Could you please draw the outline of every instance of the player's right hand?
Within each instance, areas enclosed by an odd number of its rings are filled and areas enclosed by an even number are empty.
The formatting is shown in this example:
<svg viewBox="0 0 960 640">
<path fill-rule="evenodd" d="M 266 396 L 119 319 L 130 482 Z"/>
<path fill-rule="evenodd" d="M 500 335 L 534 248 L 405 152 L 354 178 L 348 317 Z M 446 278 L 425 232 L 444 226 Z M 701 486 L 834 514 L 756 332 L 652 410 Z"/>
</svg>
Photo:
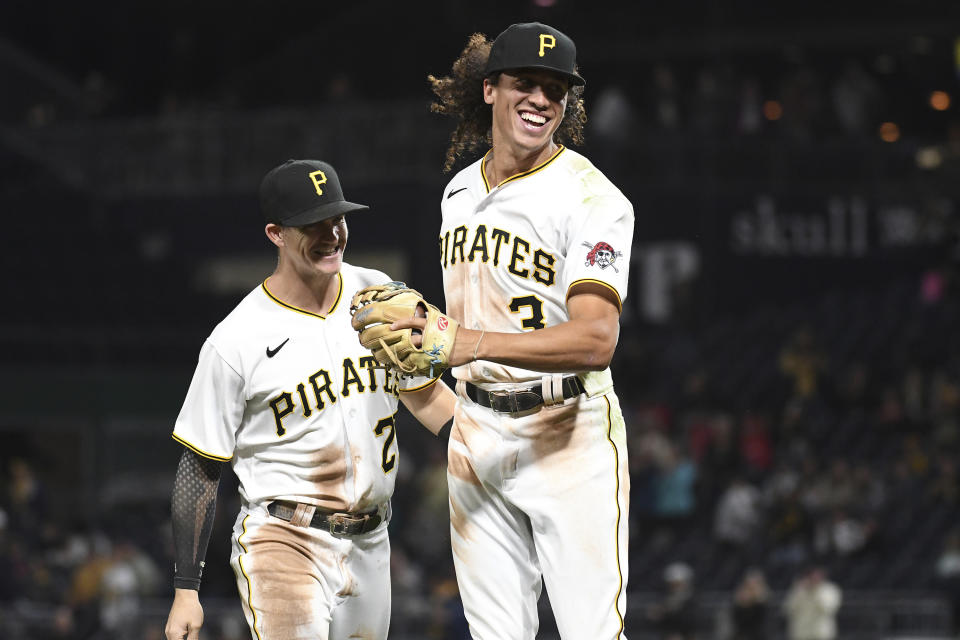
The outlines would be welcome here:
<svg viewBox="0 0 960 640">
<path fill-rule="evenodd" d="M 199 640 L 199 631 L 203 623 L 204 616 L 202 607 L 199 601 L 198 591 L 190 589 L 176 589 L 174 601 L 171 608 L 165 628 L 165 640 Z"/>
</svg>

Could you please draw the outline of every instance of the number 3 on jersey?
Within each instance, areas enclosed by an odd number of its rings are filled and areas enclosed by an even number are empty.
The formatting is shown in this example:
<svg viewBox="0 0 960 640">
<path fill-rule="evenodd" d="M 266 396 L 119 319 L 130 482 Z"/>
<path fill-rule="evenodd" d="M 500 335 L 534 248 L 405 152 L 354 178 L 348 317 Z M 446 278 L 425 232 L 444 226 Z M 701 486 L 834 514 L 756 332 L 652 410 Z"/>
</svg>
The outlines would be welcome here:
<svg viewBox="0 0 960 640">
<path fill-rule="evenodd" d="M 532 330 L 541 329 L 545 327 L 543 312 L 543 301 L 535 296 L 531 295 L 515 297 L 511 300 L 509 307 L 512 313 L 519 313 L 522 308 L 526 307 L 530 307 L 530 315 L 521 319 L 521 327 L 525 330 Z"/>
</svg>

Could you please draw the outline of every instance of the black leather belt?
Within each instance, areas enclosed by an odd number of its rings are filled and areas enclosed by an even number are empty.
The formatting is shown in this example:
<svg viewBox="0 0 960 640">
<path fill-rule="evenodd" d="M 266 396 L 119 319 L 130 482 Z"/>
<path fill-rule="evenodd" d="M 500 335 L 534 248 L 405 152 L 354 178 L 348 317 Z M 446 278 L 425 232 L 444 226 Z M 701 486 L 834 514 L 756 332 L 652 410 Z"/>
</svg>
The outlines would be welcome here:
<svg viewBox="0 0 960 640">
<path fill-rule="evenodd" d="M 368 513 L 351 513 L 322 511 L 318 506 L 309 523 L 310 527 L 329 531 L 329 533 L 339 535 L 354 535 L 366 533 L 375 530 L 384 520 L 389 519 L 391 510 L 389 504 Z M 293 502 L 273 501 L 266 506 L 269 514 L 280 519 L 290 522 L 294 517 L 298 504 Z"/>
<path fill-rule="evenodd" d="M 517 413 L 535 409 L 544 403 L 541 385 L 537 384 L 529 387 L 511 390 L 489 391 L 480 388 L 468 382 L 465 382 L 465 393 L 475 403 L 501 413 Z M 578 376 L 572 375 L 562 379 L 563 399 L 568 399 L 585 393 L 585 389 Z"/>
</svg>

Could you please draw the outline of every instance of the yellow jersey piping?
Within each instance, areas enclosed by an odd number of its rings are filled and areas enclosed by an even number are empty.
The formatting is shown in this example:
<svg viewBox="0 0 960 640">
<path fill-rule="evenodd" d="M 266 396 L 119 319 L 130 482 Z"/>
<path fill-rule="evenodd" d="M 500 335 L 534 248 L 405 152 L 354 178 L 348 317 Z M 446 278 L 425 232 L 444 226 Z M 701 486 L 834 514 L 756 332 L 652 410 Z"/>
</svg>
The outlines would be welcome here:
<svg viewBox="0 0 960 640">
<path fill-rule="evenodd" d="M 559 145 L 557 150 L 552 156 L 542 163 L 526 171 L 514 175 L 501 182 L 498 186 L 502 186 L 507 183 L 513 181 L 527 177 L 543 169 L 555 160 L 565 149 L 565 145 Z M 481 174 L 487 194 L 492 190 L 486 176 L 486 167 L 487 161 L 492 149 L 484 155 L 481 164 Z"/>
<path fill-rule="evenodd" d="M 252 584 L 249 576 L 243 566 L 243 559 L 240 555 L 238 558 L 238 566 L 247 583 L 248 589 L 247 600 L 247 604 L 250 609 L 253 619 L 252 627 L 258 639 L 262 640 L 262 637 L 257 627 L 258 623 L 256 611 L 253 606 L 252 599 Z M 241 540 L 243 536 L 247 534 L 246 523 L 250 517 L 249 513 L 244 519 L 242 523 L 243 531 L 237 539 L 239 546 L 243 549 L 244 553 L 248 553 L 248 550 Z"/>
<path fill-rule="evenodd" d="M 617 508 L 617 518 L 615 530 L 615 541 L 617 565 L 619 581 L 618 587 L 613 604 L 620 623 L 620 628 L 615 637 L 619 639 L 624 629 L 624 620 L 619 609 L 619 601 L 620 595 L 623 589 L 623 579 L 622 568 L 620 564 L 620 554 L 619 543 L 620 533 L 621 511 L 619 501 L 620 492 L 619 475 L 619 453 L 616 445 L 612 437 L 612 431 L 613 423 L 611 415 L 612 407 L 608 396 L 604 395 L 604 399 L 607 404 L 607 417 L 608 425 L 607 438 L 610 443 L 614 453 L 614 469 L 616 481 L 615 486 L 616 488 L 614 497 Z"/>
<path fill-rule="evenodd" d="M 400 389 L 399 392 L 402 393 L 407 393 L 416 392 L 428 388 L 436 383 L 442 375 L 443 371 L 440 374 L 419 386 L 407 389 Z"/>
<path fill-rule="evenodd" d="M 328 311 L 323 315 L 305 310 L 290 304 L 284 302 L 272 294 L 266 285 L 266 280 L 262 283 L 261 287 L 269 298 L 279 305 L 283 307 L 302 314 L 322 319 L 325 319 L 335 311 L 343 295 L 343 278 L 341 273 L 337 274 L 339 280 L 337 296 L 335 300 Z"/>
<path fill-rule="evenodd" d="M 201 456 L 214 461 L 226 462 L 231 460 L 233 456 L 219 456 L 205 451 L 197 447 L 191 443 L 172 433 L 172 438 L 179 443 Z"/>
<path fill-rule="evenodd" d="M 600 280 L 585 278 L 572 282 L 568 288 L 567 298 L 569 298 L 569 293 L 572 288 L 578 284 L 591 283 L 600 285 L 610 290 L 615 295 L 618 311 L 622 313 L 622 301 L 618 291 L 613 286 L 606 282 Z"/>
</svg>

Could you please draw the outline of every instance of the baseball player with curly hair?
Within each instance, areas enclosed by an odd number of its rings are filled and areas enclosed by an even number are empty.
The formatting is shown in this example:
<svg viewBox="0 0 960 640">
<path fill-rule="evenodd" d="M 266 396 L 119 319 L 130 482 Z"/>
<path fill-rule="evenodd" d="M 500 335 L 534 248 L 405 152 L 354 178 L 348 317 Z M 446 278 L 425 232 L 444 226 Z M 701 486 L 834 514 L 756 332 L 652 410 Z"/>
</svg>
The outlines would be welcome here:
<svg viewBox="0 0 960 640">
<path fill-rule="evenodd" d="M 457 173 L 442 193 L 439 244 L 447 314 L 460 325 L 447 359 L 456 380 L 458 400 L 449 447 L 448 472 L 452 543 L 458 582 L 472 636 L 477 640 L 533 640 L 538 628 L 537 602 L 544 583 L 563 639 L 611 640 L 624 637 L 629 482 L 624 423 L 609 368 L 618 339 L 620 314 L 627 287 L 634 218 L 632 204 L 593 164 L 564 144 L 581 142 L 586 116 L 581 96 L 585 80 L 578 74 L 574 41 L 556 29 L 540 23 L 512 24 L 491 43 L 481 34 L 473 35 L 447 77 L 428 77 L 438 99 L 431 110 L 458 119 L 444 165 L 449 171 L 460 157 L 488 148 L 482 157 Z M 422 319 L 394 323 L 395 327 L 423 327 Z"/>
<path fill-rule="evenodd" d="M 395 416 L 399 400 L 434 434 L 451 418 L 456 399 L 451 389 L 435 378 L 398 376 L 379 366 L 369 351 L 359 345 L 350 323 L 349 295 L 360 288 L 390 279 L 380 271 L 352 266 L 342 260 L 348 236 L 345 216 L 368 208 L 345 200 L 334 167 L 316 160 L 290 160 L 267 173 L 259 188 L 267 238 L 278 248 L 278 264 L 272 275 L 247 295 L 207 338 L 172 436 L 184 446 L 173 489 L 172 514 L 175 554 L 175 595 L 166 626 L 166 640 L 197 639 L 204 615 L 197 595 L 216 504 L 216 494 L 223 463 L 230 462 L 238 480 L 242 503 L 233 531 L 231 561 L 246 617 L 254 640 L 387 638 L 391 605 L 388 524 L 398 461 Z"/>
</svg>

